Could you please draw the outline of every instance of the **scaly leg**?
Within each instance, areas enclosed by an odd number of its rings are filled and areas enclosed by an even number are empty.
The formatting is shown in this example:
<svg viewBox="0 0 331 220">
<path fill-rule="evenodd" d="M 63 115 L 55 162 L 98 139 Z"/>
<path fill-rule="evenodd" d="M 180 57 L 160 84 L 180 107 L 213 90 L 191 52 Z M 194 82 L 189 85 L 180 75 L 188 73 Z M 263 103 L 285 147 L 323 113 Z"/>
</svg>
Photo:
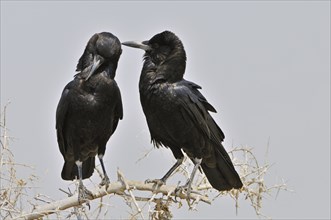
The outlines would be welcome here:
<svg viewBox="0 0 331 220">
<path fill-rule="evenodd" d="M 166 184 L 166 181 L 171 175 L 182 163 L 184 159 L 184 157 L 177 159 L 176 163 L 172 166 L 168 172 L 160 179 L 149 180 L 149 179 L 144 182 L 146 183 L 154 183 L 158 185 L 158 186 L 161 185 Z"/>
<path fill-rule="evenodd" d="M 183 190 L 187 189 L 187 196 L 189 199 L 190 194 L 192 189 L 191 188 L 192 183 L 194 179 L 194 177 L 196 173 L 196 172 L 201 164 L 202 160 L 203 159 L 194 158 L 193 161 L 194 165 L 195 165 L 193 169 L 189 179 L 187 181 L 185 185 L 183 186 L 178 187 L 176 191 Z"/>
<path fill-rule="evenodd" d="M 107 175 L 103 160 L 103 156 L 104 156 L 103 154 L 99 154 L 98 157 L 100 161 L 101 166 L 104 174 L 104 176 L 100 184 L 99 185 L 101 186 L 106 185 L 106 189 L 110 183 L 110 181 L 108 175 Z"/>
<path fill-rule="evenodd" d="M 88 207 L 89 205 L 89 201 L 86 195 L 93 196 L 91 192 L 83 185 L 82 174 L 82 162 L 78 160 L 78 161 L 75 162 L 78 168 L 79 181 L 78 194 L 78 199 L 79 203 L 85 202 L 86 200 Z"/>
</svg>

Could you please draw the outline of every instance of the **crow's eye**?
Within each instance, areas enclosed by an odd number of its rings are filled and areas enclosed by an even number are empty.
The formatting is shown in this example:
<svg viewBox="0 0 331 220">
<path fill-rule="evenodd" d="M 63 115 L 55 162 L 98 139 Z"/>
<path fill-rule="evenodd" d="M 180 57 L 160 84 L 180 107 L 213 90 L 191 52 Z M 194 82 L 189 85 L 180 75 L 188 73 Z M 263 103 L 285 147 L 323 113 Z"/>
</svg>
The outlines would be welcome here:
<svg viewBox="0 0 331 220">
<path fill-rule="evenodd" d="M 152 47 L 156 49 L 159 48 L 159 44 L 155 43 L 154 44 L 153 42 Z"/>
</svg>

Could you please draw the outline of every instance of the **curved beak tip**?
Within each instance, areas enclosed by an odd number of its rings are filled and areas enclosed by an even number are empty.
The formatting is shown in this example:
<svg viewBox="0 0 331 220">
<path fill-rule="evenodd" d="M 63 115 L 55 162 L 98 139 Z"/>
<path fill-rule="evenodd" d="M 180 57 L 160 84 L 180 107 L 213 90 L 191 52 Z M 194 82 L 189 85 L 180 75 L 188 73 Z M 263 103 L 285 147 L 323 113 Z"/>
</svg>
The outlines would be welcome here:
<svg viewBox="0 0 331 220">
<path fill-rule="evenodd" d="M 130 47 L 142 49 L 146 51 L 151 49 L 149 45 L 148 44 L 147 45 L 148 41 L 141 42 L 133 41 L 125 41 L 127 42 L 122 42 L 122 45 Z"/>
<path fill-rule="evenodd" d="M 99 59 L 98 59 L 95 57 L 94 56 L 93 62 L 91 66 L 88 74 L 86 78 L 85 79 L 86 82 L 94 73 L 101 65 L 103 62 Z"/>
</svg>

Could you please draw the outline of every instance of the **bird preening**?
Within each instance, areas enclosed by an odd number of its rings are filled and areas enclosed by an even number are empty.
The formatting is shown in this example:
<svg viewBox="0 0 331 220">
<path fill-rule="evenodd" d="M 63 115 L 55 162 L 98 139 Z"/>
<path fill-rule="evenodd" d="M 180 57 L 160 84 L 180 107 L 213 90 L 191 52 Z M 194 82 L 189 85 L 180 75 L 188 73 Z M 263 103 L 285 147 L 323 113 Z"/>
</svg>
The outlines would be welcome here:
<svg viewBox="0 0 331 220">
<path fill-rule="evenodd" d="M 73 80 L 65 86 L 56 111 L 56 125 L 58 145 L 64 159 L 64 164 L 61 175 L 62 179 L 69 180 L 79 179 L 79 187 L 78 200 L 85 200 L 86 196 L 89 192 L 84 186 L 82 180 L 90 177 L 93 173 L 95 166 L 95 156 L 97 155 L 100 161 L 104 176 L 100 185 L 108 185 L 110 182 L 103 161 L 107 142 L 116 129 L 119 121 L 123 116 L 123 111 L 120 91 L 114 79 L 119 59 L 122 52 L 121 44 L 118 38 L 111 33 L 103 32 L 92 36 L 88 42 L 84 52 L 78 62 L 76 71 L 78 71 Z"/>
<path fill-rule="evenodd" d="M 243 185 L 228 154 L 222 144 L 225 135 L 208 112 L 216 112 L 215 108 L 209 103 L 199 90 L 200 86 L 183 78 L 186 65 L 186 54 L 181 40 L 173 33 L 169 31 L 164 31 L 143 42 L 128 41 L 121 44 L 145 50 L 144 62 L 139 81 L 140 100 L 150 133 L 153 144 L 157 147 L 163 146 L 170 149 L 177 161 L 162 178 L 150 181 L 159 184 L 165 184 L 170 175 L 180 166 L 184 158 L 184 151 L 194 164 L 194 167 L 190 177 L 184 186 L 179 188 L 187 190 L 188 197 L 191 191 L 191 185 L 198 168 L 202 169 L 213 188 L 221 191 L 235 189 L 240 189 Z M 119 59 L 122 51 L 120 42 L 117 37 L 106 31 L 92 36 L 87 45 L 83 54 L 79 60 L 77 67 L 78 72 L 73 80 L 67 84 L 63 91 L 56 113 L 56 124 L 58 143 L 61 152 L 65 161 L 61 175 L 64 180 L 70 180 L 79 179 L 79 197 L 84 199 L 88 191 L 84 186 L 82 180 L 91 176 L 95 166 L 95 158 L 97 154 L 104 174 L 101 185 L 106 185 L 110 183 L 104 164 L 103 159 L 107 142 L 116 129 L 118 122 L 123 116 L 123 111 L 120 91 L 114 79 Z"/>
</svg>

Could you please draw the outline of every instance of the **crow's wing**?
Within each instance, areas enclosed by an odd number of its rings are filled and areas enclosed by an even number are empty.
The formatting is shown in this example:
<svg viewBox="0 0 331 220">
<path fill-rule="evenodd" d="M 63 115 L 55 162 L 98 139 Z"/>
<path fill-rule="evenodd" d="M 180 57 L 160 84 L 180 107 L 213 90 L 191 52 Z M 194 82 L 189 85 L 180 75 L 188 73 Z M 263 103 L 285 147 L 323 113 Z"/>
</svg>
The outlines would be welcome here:
<svg viewBox="0 0 331 220">
<path fill-rule="evenodd" d="M 234 170 L 231 159 L 226 151 L 222 145 L 222 141 L 223 141 L 225 137 L 222 131 L 211 116 L 208 111 L 217 112 L 211 104 L 207 102 L 206 98 L 198 91 L 201 87 L 191 82 L 183 80 L 179 82 L 174 87 L 176 92 L 177 99 L 180 103 L 180 109 L 184 123 L 193 124 L 197 128 L 212 142 L 215 149 L 219 152 L 221 156 L 226 162 L 226 163 L 230 169 Z"/>
<path fill-rule="evenodd" d="M 193 123 L 196 127 L 200 129 L 202 133 L 206 135 L 213 142 L 218 145 L 224 140 L 224 134 L 222 131 L 210 115 L 208 111 L 216 112 L 215 108 L 209 103 L 203 95 L 199 92 L 200 86 L 194 83 L 185 80 L 181 80 L 183 81 L 178 82 L 174 87 L 177 98 L 181 106 L 180 110 L 182 114 L 182 116 L 186 123 Z"/>
<path fill-rule="evenodd" d="M 59 146 L 60 151 L 64 157 L 66 152 L 66 148 L 67 144 L 64 134 L 65 134 L 65 129 L 66 117 L 69 109 L 70 97 L 70 90 L 71 84 L 74 82 L 70 82 L 64 89 L 57 107 L 56 114 L 56 122 L 57 138 Z"/>
<path fill-rule="evenodd" d="M 112 129 L 112 134 L 114 133 L 117 127 L 119 120 L 122 120 L 123 118 L 123 107 L 122 103 L 121 94 L 119 88 L 115 82 L 115 96 L 116 104 L 115 108 L 113 124 Z"/>
</svg>

